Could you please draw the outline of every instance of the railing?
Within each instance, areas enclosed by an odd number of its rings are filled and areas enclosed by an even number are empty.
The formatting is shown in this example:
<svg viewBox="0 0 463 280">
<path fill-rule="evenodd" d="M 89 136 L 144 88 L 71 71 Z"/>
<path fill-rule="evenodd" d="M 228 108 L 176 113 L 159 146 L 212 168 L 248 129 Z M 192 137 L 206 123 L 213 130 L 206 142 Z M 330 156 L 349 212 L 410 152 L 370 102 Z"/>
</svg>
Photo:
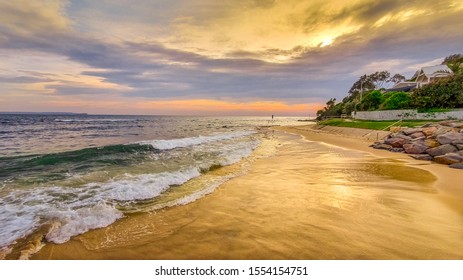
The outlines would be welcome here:
<svg viewBox="0 0 463 280">
<path fill-rule="evenodd" d="M 391 127 L 397 124 L 398 124 L 398 123 L 403 121 L 403 119 L 401 119 L 396 122 L 390 125 L 383 129 L 381 130 L 385 131 Z"/>
</svg>

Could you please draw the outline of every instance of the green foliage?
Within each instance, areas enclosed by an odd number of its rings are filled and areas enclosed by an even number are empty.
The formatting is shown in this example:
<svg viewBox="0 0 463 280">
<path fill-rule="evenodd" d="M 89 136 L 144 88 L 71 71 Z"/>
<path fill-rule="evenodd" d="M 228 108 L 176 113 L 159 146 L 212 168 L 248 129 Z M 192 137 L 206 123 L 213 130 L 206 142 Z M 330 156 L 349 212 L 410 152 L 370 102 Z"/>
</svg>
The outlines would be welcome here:
<svg viewBox="0 0 463 280">
<path fill-rule="evenodd" d="M 391 77 L 391 74 L 387 71 L 377 71 L 379 72 L 372 73 L 368 75 L 364 75 L 359 78 L 352 86 L 348 93 L 347 97 L 343 99 L 343 103 L 354 100 L 359 98 L 360 93 L 370 92 L 374 90 L 385 88 L 389 85 L 397 83 L 406 80 L 404 76 L 400 74 L 396 74 Z"/>
<path fill-rule="evenodd" d="M 358 120 L 354 121 L 341 119 L 330 119 L 328 120 L 322 121 L 317 124 L 322 125 L 326 125 L 343 127 L 360 128 L 378 130 L 382 130 L 395 123 L 398 121 L 368 121 Z M 429 123 L 433 121 L 422 121 L 418 120 L 416 121 L 404 121 L 397 124 L 403 127 L 413 127 L 420 126 Z"/>
<path fill-rule="evenodd" d="M 413 92 L 411 105 L 415 108 L 420 109 L 443 108 L 463 108 L 463 74 L 457 74 L 441 81 L 426 85 L 419 89 L 417 89 Z"/>
<path fill-rule="evenodd" d="M 366 75 L 361 76 L 352 86 L 347 95 L 338 105 L 333 98 L 328 101 L 326 107 L 316 113 L 319 120 L 328 117 L 339 116 L 342 114 L 350 115 L 353 111 L 360 110 L 379 110 L 416 109 L 421 110 L 425 109 L 446 108 L 463 108 L 463 54 L 456 54 L 446 57 L 442 64 L 446 64 L 456 74 L 447 79 L 436 82 L 415 90 L 412 94 L 401 92 L 389 92 L 384 94 L 379 91 L 379 89 L 386 87 L 392 83 L 397 83 L 405 80 L 405 77 L 399 74 L 392 75 L 387 71 L 380 71 Z M 416 75 L 411 79 L 416 79 Z"/>
<path fill-rule="evenodd" d="M 442 64 L 446 64 L 454 73 L 459 74 L 463 74 L 463 55 L 461 54 L 452 54 L 454 55 L 447 56 L 442 63 Z"/>
<path fill-rule="evenodd" d="M 410 104 L 412 99 L 410 94 L 403 92 L 388 92 L 385 96 L 384 94 L 385 101 L 381 105 L 381 109 L 388 110 L 408 109 L 411 105 Z"/>
<path fill-rule="evenodd" d="M 335 98 L 331 98 L 326 104 L 326 105 L 322 110 L 318 110 L 317 113 L 317 119 L 320 120 L 326 118 L 326 117 L 339 116 L 342 114 L 343 108 L 343 104 L 341 103 L 336 104 L 336 100 Z"/>
<path fill-rule="evenodd" d="M 384 95 L 379 90 L 375 90 L 365 94 L 362 99 L 362 102 L 359 104 L 358 109 L 363 111 L 367 110 L 371 111 L 372 110 L 377 110 L 379 107 L 384 101 Z"/>
</svg>

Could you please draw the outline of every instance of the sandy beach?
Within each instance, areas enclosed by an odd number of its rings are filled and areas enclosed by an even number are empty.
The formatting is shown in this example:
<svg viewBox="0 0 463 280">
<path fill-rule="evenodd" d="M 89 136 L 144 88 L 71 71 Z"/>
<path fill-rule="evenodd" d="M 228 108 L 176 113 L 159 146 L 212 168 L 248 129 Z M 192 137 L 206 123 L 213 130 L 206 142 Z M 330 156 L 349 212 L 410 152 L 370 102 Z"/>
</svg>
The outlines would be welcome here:
<svg viewBox="0 0 463 280">
<path fill-rule="evenodd" d="M 32 259 L 463 259 L 463 191 L 461 187 L 462 171 L 427 162 L 413 160 L 406 155 L 373 149 L 368 146 L 372 143 L 371 134 L 361 130 L 316 130 L 313 125 L 294 127 L 276 127 L 268 131 L 263 143 L 247 161 L 212 171 L 221 173 L 234 168 L 244 168 L 242 175 L 227 181 L 207 196 L 187 205 L 155 211 L 130 215 L 105 228 L 90 231 L 62 244 L 47 243 Z"/>
</svg>

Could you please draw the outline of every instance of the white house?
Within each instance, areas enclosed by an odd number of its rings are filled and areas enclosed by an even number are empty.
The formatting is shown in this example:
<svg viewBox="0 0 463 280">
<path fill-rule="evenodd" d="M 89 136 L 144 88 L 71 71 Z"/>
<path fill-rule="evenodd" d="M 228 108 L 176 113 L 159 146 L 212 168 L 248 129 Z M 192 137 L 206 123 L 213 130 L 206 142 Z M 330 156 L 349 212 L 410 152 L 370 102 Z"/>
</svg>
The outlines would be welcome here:
<svg viewBox="0 0 463 280">
<path fill-rule="evenodd" d="M 391 88 L 386 90 L 386 92 L 391 91 L 403 91 L 407 92 L 413 90 L 413 89 L 422 87 L 422 86 L 439 80 L 453 75 L 452 70 L 446 65 L 438 65 L 434 66 L 423 67 L 415 73 L 415 74 L 411 79 L 411 81 L 403 81 L 396 84 Z"/>
<path fill-rule="evenodd" d="M 423 67 L 415 74 L 416 78 L 415 81 L 418 88 L 422 87 L 422 86 L 450 76 L 454 74 L 453 73 L 451 69 L 446 65 L 437 65 L 435 66 Z"/>
</svg>

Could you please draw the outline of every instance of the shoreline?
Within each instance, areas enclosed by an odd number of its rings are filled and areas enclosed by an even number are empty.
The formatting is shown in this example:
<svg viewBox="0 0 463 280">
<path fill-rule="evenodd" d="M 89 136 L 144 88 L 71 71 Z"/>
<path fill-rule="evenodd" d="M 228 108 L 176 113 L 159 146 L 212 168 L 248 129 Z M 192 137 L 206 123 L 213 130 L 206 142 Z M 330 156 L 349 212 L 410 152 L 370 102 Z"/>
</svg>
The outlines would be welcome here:
<svg viewBox="0 0 463 280">
<path fill-rule="evenodd" d="M 257 259 L 461 259 L 462 233 L 461 219 L 463 212 L 461 201 L 443 195 L 433 187 L 446 182 L 437 178 L 442 175 L 431 163 L 416 161 L 403 154 L 397 154 L 368 147 L 369 141 L 361 140 L 362 136 L 348 135 L 352 130 L 337 134 L 321 132 L 311 125 L 307 126 L 269 128 L 264 137 L 266 142 L 275 144 L 275 151 L 262 157 L 256 157 L 250 162 L 246 173 L 225 182 L 213 192 L 195 202 L 152 212 L 129 215 L 107 227 L 90 231 L 75 237 L 63 244 L 48 243 L 31 259 Z M 428 172 L 429 165 L 435 173 Z"/>
<path fill-rule="evenodd" d="M 314 124 L 313 125 L 297 126 L 286 126 L 274 127 L 273 129 L 286 132 L 298 134 L 310 141 L 320 142 L 348 149 L 360 151 L 368 153 L 376 157 L 397 160 L 404 162 L 408 166 L 419 168 L 428 171 L 436 177 L 436 181 L 434 185 L 444 195 L 463 200 L 463 189 L 460 185 L 460 181 L 463 180 L 463 171 L 461 170 L 450 168 L 446 165 L 439 164 L 428 161 L 424 161 L 413 159 L 409 155 L 402 153 L 396 153 L 384 150 L 376 149 L 368 147 L 377 140 L 381 140 L 389 134 L 390 132 L 356 128 L 340 127 L 321 126 Z"/>
</svg>

